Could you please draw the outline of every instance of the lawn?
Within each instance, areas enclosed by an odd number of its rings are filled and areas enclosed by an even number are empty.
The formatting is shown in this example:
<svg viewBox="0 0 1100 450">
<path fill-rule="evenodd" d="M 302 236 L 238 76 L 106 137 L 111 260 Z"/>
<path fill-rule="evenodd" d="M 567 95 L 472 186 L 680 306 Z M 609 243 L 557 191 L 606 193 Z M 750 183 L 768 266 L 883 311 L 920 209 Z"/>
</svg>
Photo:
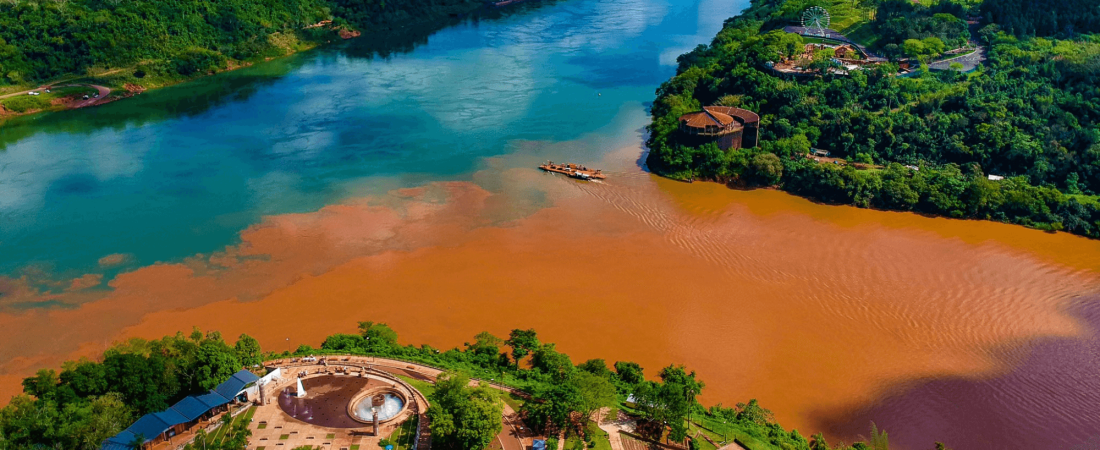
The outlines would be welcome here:
<svg viewBox="0 0 1100 450">
<path fill-rule="evenodd" d="M 750 450 L 779 450 L 779 448 L 769 443 L 754 437 L 745 432 L 745 430 L 736 424 L 726 423 L 714 418 L 705 417 L 693 417 L 695 423 L 691 423 L 689 427 L 689 435 L 693 436 L 698 432 L 705 434 L 717 443 L 721 444 L 727 439 L 731 441 L 735 440 L 743 445 Z M 710 450 L 714 447 L 704 439 L 700 439 L 696 441 L 702 449 Z M 701 423 L 704 427 L 699 427 L 696 423 Z"/>
<path fill-rule="evenodd" d="M 426 397 L 433 393 L 435 388 L 433 384 L 422 380 L 418 380 L 414 378 L 406 376 L 400 375 L 395 375 L 398 377 L 411 385 L 411 386 L 419 391 Z"/>
<path fill-rule="evenodd" d="M 55 99 L 71 95 L 76 95 L 93 94 L 98 91 L 93 88 L 81 86 L 67 86 L 52 89 L 50 93 L 46 93 L 45 90 L 34 90 L 41 94 L 36 96 L 28 95 L 19 95 L 1 100 L 0 102 L 6 109 L 18 112 L 25 112 L 29 110 L 45 109 L 51 107 L 51 101 Z"/>
<path fill-rule="evenodd" d="M 411 449 L 416 439 L 416 429 L 419 417 L 414 415 L 404 422 L 387 438 L 394 446 L 394 450 L 406 450 Z"/>
<path fill-rule="evenodd" d="M 245 412 L 237 415 L 233 419 L 229 426 L 223 425 L 219 427 L 207 438 L 207 442 L 219 443 L 227 431 L 240 424 L 243 422 L 246 423 L 250 421 L 255 412 L 255 407 L 251 407 Z"/>
<path fill-rule="evenodd" d="M 521 397 L 513 393 L 509 392 L 501 392 L 499 396 L 504 402 L 510 406 L 513 410 L 518 412 L 522 406 L 525 400 Z"/>
</svg>

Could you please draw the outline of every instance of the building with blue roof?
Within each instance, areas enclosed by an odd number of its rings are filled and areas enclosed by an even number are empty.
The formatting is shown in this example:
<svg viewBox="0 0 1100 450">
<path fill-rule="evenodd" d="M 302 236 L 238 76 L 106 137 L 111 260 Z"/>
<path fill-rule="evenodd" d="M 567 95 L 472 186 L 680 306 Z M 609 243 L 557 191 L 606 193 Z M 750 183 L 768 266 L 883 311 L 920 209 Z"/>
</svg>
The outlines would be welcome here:
<svg viewBox="0 0 1100 450">
<path fill-rule="evenodd" d="M 259 380 L 258 376 L 246 370 L 241 370 L 234 374 L 225 382 L 217 387 L 213 390 L 230 401 L 238 395 L 249 385 Z"/>
<path fill-rule="evenodd" d="M 212 408 L 199 400 L 194 396 L 188 396 L 178 402 L 170 408 L 180 414 L 188 421 L 194 420 L 200 417 Z"/>
<path fill-rule="evenodd" d="M 117 435 L 107 439 L 101 444 L 101 450 L 131 450 L 136 439 L 140 436 L 144 441 L 142 448 L 147 448 L 152 445 L 166 440 L 193 427 L 204 417 L 209 417 L 219 412 L 224 405 L 231 403 L 252 384 L 259 380 L 259 377 L 246 370 L 241 370 L 206 394 L 188 396 L 166 410 L 147 414 Z"/>
</svg>

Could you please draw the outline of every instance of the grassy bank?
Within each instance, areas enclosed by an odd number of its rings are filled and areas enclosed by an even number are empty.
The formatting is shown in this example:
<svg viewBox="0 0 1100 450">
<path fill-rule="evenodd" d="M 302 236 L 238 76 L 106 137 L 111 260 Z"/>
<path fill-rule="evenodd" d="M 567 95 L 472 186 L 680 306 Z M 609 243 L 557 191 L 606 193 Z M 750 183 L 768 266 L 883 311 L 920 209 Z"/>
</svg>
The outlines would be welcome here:
<svg viewBox="0 0 1100 450">
<path fill-rule="evenodd" d="M 0 5 L 0 82 L 0 95 L 59 84 L 105 85 L 113 92 L 101 103 L 223 72 L 269 61 L 363 34 L 363 39 L 388 40 L 389 35 L 427 35 L 486 5 L 478 0 L 420 0 L 378 3 L 367 0 L 298 0 L 270 5 L 254 0 L 184 0 L 168 3 L 140 0 L 125 3 L 74 0 L 35 7 L 29 3 L 7 1 Z M 47 98 L 2 101 L 8 116 L 67 108 L 64 104 L 50 104 Z M 192 11 L 206 11 L 201 17 Z M 98 25 L 88 30 L 90 23 Z"/>
</svg>

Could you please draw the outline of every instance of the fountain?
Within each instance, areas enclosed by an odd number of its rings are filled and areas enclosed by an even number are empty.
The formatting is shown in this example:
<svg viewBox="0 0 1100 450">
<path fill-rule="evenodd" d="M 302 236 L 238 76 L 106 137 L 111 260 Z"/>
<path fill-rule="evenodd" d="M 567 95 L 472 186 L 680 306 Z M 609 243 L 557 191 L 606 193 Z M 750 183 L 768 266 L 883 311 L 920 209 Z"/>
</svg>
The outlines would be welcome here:
<svg viewBox="0 0 1100 450">
<path fill-rule="evenodd" d="M 379 421 L 385 421 L 398 415 L 404 408 L 405 400 L 394 393 L 380 393 L 375 396 L 367 396 L 361 399 L 357 404 L 353 405 L 352 410 L 354 417 L 364 422 L 373 422 L 376 414 L 378 417 Z M 381 396 L 379 404 L 375 405 L 375 398 Z"/>
</svg>

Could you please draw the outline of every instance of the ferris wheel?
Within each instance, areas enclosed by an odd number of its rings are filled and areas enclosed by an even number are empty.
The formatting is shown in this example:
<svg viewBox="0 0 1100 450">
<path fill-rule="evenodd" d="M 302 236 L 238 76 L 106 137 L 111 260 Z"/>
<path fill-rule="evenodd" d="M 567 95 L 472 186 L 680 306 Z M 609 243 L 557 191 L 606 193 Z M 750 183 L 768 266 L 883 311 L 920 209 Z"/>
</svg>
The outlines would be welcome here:
<svg viewBox="0 0 1100 450">
<path fill-rule="evenodd" d="M 801 19 L 801 25 L 811 34 L 819 36 L 825 36 L 826 32 L 830 25 L 830 16 L 827 10 L 819 6 L 813 6 L 803 11 Z"/>
</svg>

